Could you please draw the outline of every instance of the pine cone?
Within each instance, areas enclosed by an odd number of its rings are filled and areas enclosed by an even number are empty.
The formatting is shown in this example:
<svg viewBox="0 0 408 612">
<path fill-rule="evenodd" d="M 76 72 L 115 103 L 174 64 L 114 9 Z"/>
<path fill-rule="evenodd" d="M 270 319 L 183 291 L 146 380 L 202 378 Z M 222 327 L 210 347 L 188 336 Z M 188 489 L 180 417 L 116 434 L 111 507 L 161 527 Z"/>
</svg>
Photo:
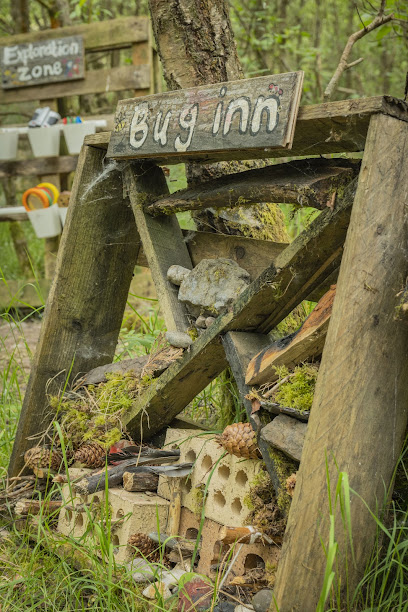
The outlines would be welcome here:
<svg viewBox="0 0 408 612">
<path fill-rule="evenodd" d="M 87 467 L 92 468 L 97 468 L 105 466 L 106 458 L 106 450 L 99 444 L 94 442 L 90 442 L 83 445 L 75 452 L 74 456 L 74 460 L 83 464 Z"/>
<path fill-rule="evenodd" d="M 24 460 L 27 466 L 32 469 L 37 468 L 50 468 L 56 471 L 58 470 L 63 462 L 63 453 L 58 449 L 45 446 L 43 447 L 37 446 L 25 451 Z"/>
<path fill-rule="evenodd" d="M 249 459 L 257 459 L 261 457 L 257 444 L 256 435 L 250 423 L 236 423 L 226 427 L 222 435 L 216 437 L 216 441 L 228 452 L 237 456 L 237 457 Z"/>
<path fill-rule="evenodd" d="M 296 479 L 297 475 L 296 473 L 292 473 L 286 480 L 285 486 L 286 486 L 287 493 L 292 497 L 293 497 L 296 483 Z"/>
<path fill-rule="evenodd" d="M 160 561 L 160 554 L 159 545 L 152 539 L 149 536 L 142 533 L 137 533 L 130 536 L 128 540 L 128 545 L 134 549 L 134 553 L 136 557 L 145 557 L 149 561 L 154 563 Z"/>
</svg>

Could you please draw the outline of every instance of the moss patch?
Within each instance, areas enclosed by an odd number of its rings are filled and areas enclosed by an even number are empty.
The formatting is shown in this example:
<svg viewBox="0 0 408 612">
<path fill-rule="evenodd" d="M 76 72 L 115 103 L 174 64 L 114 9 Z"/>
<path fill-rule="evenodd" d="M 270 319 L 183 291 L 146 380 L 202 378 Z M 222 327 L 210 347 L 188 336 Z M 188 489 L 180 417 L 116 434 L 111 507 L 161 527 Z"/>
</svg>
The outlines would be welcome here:
<svg viewBox="0 0 408 612">
<path fill-rule="evenodd" d="M 276 367 L 275 370 L 281 381 L 288 376 L 291 377 L 279 387 L 272 397 L 274 401 L 283 406 L 294 408 L 300 411 L 310 410 L 313 402 L 314 393 L 318 370 L 318 365 L 306 363 L 300 366 L 296 366 L 291 375 L 288 368 L 284 366 Z"/>
<path fill-rule="evenodd" d="M 272 482 L 266 470 L 261 470 L 250 484 L 250 491 L 243 501 L 250 511 L 246 521 L 249 524 L 253 526 L 263 533 L 271 537 L 283 536 L 286 526 L 286 517 L 278 505 L 278 501 L 274 495 Z"/>
</svg>

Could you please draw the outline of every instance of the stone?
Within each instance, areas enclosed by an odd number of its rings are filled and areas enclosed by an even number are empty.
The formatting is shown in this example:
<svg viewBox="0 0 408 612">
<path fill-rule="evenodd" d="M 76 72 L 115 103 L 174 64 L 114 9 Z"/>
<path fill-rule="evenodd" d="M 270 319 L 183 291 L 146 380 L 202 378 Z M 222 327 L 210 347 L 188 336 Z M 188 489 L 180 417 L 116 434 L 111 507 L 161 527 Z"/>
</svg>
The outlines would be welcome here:
<svg viewBox="0 0 408 612">
<path fill-rule="evenodd" d="M 178 286 L 182 285 L 181 284 L 191 272 L 190 270 L 182 266 L 178 265 L 173 265 L 168 268 L 167 274 L 167 279 L 172 283 Z"/>
<path fill-rule="evenodd" d="M 136 558 L 131 561 L 124 564 L 132 576 L 133 581 L 139 584 L 143 583 L 150 582 L 155 579 L 156 575 L 156 566 L 141 558 Z"/>
<path fill-rule="evenodd" d="M 236 607 L 233 603 L 226 601 L 221 601 L 213 608 L 213 612 L 234 612 Z"/>
<path fill-rule="evenodd" d="M 215 319 L 215 318 L 210 316 L 205 319 L 205 324 L 206 328 L 208 328 L 214 323 Z"/>
<path fill-rule="evenodd" d="M 165 337 L 169 344 L 174 347 L 179 348 L 187 349 L 192 345 L 193 341 L 187 333 L 175 331 L 169 331 L 165 333 Z"/>
<path fill-rule="evenodd" d="M 227 311 L 246 287 L 250 284 L 250 275 L 234 261 L 226 258 L 203 259 L 181 283 L 178 296 L 179 300 L 185 304 L 189 312 L 196 317 L 202 315 L 207 317 L 221 314 Z"/>
<path fill-rule="evenodd" d="M 142 593 L 145 598 L 150 599 L 155 599 L 161 596 L 165 600 L 171 597 L 171 591 L 165 583 L 161 582 L 156 582 L 149 585 L 144 589 Z"/>
<path fill-rule="evenodd" d="M 273 591 L 269 589 L 262 589 L 253 597 L 252 602 L 253 607 L 256 612 L 268 612 L 271 604 L 273 595 Z"/>
<path fill-rule="evenodd" d="M 235 607 L 235 612 L 253 612 L 254 608 L 251 606 L 251 607 L 240 604 L 241 605 L 239 605 Z"/>
<path fill-rule="evenodd" d="M 210 583 L 205 581 L 197 575 L 189 581 L 185 583 L 179 592 L 178 607 L 178 612 L 203 612 L 208 610 L 211 606 L 214 592 L 214 588 Z"/>
<path fill-rule="evenodd" d="M 196 319 L 195 325 L 199 328 L 205 328 L 207 327 L 206 322 L 207 318 L 201 315 Z"/>
<path fill-rule="evenodd" d="M 304 423 L 294 418 L 281 414 L 276 417 L 261 430 L 261 438 L 269 445 L 280 450 L 293 459 L 300 462 L 307 427 L 307 423 Z"/>
</svg>

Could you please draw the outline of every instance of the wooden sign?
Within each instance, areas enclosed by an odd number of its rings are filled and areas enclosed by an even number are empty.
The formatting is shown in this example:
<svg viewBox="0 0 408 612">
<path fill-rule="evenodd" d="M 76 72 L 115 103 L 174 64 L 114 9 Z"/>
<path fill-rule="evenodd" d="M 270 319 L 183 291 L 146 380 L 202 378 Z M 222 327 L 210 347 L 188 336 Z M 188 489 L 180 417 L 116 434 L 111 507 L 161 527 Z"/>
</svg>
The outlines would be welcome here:
<svg viewBox="0 0 408 612">
<path fill-rule="evenodd" d="M 303 81 L 303 71 L 217 84 L 120 101 L 115 116 L 115 126 L 111 136 L 107 157 L 118 158 L 180 157 L 197 153 L 197 157 L 213 152 L 246 150 L 246 157 L 250 156 L 252 151 L 261 150 L 264 158 L 268 150 L 278 148 L 291 148 Z"/>
<path fill-rule="evenodd" d="M 1 47 L 0 59 L 2 76 L 2 89 L 9 89 L 62 81 L 66 81 L 84 78 L 84 51 L 83 38 L 79 36 L 68 36 L 70 37 L 59 38 Z"/>
</svg>

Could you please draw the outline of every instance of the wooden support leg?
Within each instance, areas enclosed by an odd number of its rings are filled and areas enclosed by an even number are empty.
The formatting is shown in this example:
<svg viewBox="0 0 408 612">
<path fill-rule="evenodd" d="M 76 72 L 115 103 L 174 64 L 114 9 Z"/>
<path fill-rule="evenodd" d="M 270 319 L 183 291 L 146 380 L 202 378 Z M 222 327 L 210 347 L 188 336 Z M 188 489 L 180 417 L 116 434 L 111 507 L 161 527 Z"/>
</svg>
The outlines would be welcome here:
<svg viewBox="0 0 408 612">
<path fill-rule="evenodd" d="M 348 473 L 350 485 L 374 512 L 380 512 L 403 444 L 408 412 L 408 328 L 396 320 L 395 313 L 399 292 L 403 289 L 408 269 L 407 250 L 408 226 L 407 206 L 408 178 L 405 165 L 408 154 L 408 124 L 391 117 L 376 115 L 371 119 L 362 166 L 337 286 L 337 291 L 320 369 L 299 472 L 276 580 L 275 596 L 280 612 L 315 612 L 323 582 L 326 559 L 322 543 L 327 547 L 329 530 L 329 498 L 326 465 L 327 458 L 336 531 L 335 535 L 339 548 L 334 568 L 345 599 L 346 584 L 351 596 L 363 572 L 375 539 L 376 525 L 360 498 L 352 492 L 350 500 L 352 532 L 356 565 L 351 560 L 347 533 L 343 529 L 338 500 L 335 505 L 335 490 L 339 471 Z"/>
<path fill-rule="evenodd" d="M 168 330 L 186 331 L 189 327 L 188 314 L 184 305 L 178 299 L 178 288 L 167 280 L 167 270 L 172 265 L 179 265 L 191 269 L 193 265 L 176 216 L 160 216 L 154 218 L 144 212 L 143 207 L 147 201 L 153 201 L 162 195 L 169 193 L 163 170 L 151 162 L 130 165 L 126 171 L 126 176 L 131 204 L 145 255 L 150 269 L 165 322 Z"/>
<path fill-rule="evenodd" d="M 139 240 L 129 202 L 123 199 L 122 176 L 112 163 L 109 167 L 104 166 L 105 151 L 84 145 L 81 152 L 73 187 L 70 206 L 58 256 L 56 274 L 47 302 L 41 333 L 24 401 L 9 468 L 10 476 L 16 475 L 23 463 L 22 454 L 32 443 L 27 438 L 45 429 L 53 416 L 47 405 L 46 394 L 56 393 L 64 383 L 71 368 L 71 379 L 80 373 L 110 362 L 114 354 L 132 275 L 139 247 Z"/>
</svg>

